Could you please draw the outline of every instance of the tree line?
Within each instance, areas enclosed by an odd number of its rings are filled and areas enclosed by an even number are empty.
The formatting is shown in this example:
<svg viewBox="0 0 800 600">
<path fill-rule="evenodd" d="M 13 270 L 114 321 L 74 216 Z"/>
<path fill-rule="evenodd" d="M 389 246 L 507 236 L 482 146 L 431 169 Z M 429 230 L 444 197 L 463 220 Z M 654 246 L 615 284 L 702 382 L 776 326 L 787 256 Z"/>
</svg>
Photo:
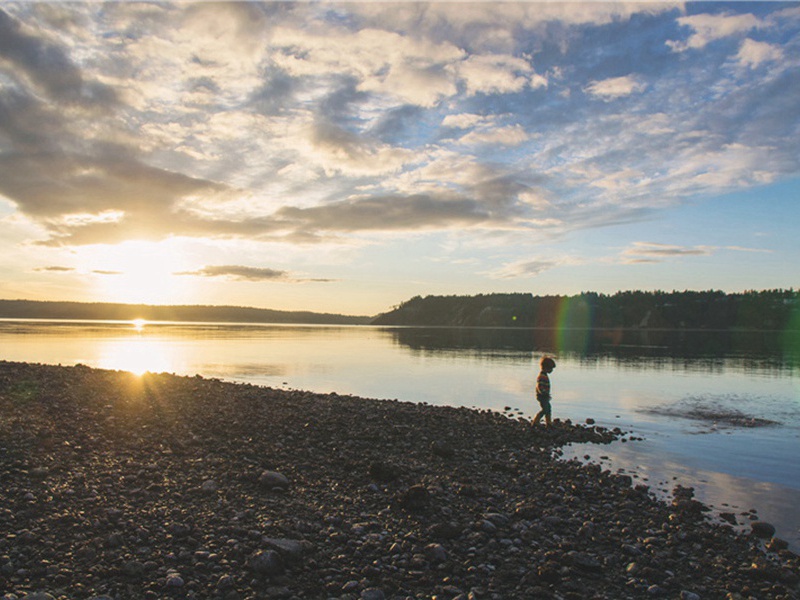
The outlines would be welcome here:
<svg viewBox="0 0 800 600">
<path fill-rule="evenodd" d="M 776 289 L 727 294 L 721 291 L 622 291 L 611 295 L 589 292 L 571 296 L 554 295 L 536 296 L 530 293 L 486 294 L 467 296 L 416 296 L 371 320 L 376 325 L 453 326 L 523 327 L 574 327 L 668 329 L 757 329 L 774 330 L 800 327 L 800 291 Z"/>
<path fill-rule="evenodd" d="M 103 320 L 120 320 L 125 321 L 137 319 L 153 321 L 252 323 L 340 324 L 365 324 L 369 322 L 369 317 L 299 311 L 285 311 L 247 307 L 229 306 L 180 305 L 168 306 L 137 304 L 15 300 L 0 300 L 0 318 L 48 319 Z"/>
</svg>

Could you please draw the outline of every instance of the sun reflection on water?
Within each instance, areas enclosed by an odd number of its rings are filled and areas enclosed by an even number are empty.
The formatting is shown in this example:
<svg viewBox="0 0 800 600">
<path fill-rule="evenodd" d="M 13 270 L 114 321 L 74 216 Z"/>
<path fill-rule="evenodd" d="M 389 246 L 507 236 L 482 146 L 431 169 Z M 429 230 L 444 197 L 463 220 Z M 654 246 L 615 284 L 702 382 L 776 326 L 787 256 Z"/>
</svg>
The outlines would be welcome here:
<svg viewBox="0 0 800 600">
<path fill-rule="evenodd" d="M 130 338 L 110 341 L 102 346 L 98 363 L 99 368 L 128 371 L 140 376 L 146 372 L 158 373 L 163 372 L 173 372 L 173 358 L 165 342 L 158 340 L 151 340 L 140 338 Z"/>
</svg>

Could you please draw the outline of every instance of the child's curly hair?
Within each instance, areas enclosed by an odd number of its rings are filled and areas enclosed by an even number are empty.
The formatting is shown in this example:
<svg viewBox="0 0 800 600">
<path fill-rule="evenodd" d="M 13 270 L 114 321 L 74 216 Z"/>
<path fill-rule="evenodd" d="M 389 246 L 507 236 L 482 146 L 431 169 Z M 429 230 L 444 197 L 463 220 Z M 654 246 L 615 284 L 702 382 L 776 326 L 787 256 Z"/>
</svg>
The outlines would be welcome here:
<svg viewBox="0 0 800 600">
<path fill-rule="evenodd" d="M 550 357 L 543 357 L 540 362 L 540 366 L 542 370 L 555 368 L 556 364 L 554 359 Z"/>
</svg>

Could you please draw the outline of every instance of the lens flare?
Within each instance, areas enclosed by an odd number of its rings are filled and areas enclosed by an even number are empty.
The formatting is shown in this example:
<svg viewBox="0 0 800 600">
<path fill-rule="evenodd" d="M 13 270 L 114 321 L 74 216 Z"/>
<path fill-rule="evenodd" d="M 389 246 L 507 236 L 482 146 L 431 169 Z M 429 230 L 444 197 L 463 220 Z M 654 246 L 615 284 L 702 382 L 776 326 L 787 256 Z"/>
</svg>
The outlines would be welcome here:
<svg viewBox="0 0 800 600">
<path fill-rule="evenodd" d="M 561 353 L 568 352 L 583 355 L 588 351 L 591 334 L 591 329 L 593 321 L 593 311 L 591 305 L 581 296 L 562 298 L 558 310 L 556 338 L 557 350 Z"/>
</svg>

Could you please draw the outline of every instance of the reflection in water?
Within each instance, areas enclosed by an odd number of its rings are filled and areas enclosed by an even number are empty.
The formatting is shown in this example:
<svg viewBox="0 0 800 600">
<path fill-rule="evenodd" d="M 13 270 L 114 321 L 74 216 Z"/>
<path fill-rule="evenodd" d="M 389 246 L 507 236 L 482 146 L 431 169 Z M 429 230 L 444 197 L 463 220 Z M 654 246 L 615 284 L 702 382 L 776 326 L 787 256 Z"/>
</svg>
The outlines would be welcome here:
<svg viewBox="0 0 800 600">
<path fill-rule="evenodd" d="M 722 513 L 732 513 L 736 516 L 737 530 L 749 532 L 752 519 L 757 518 L 775 525 L 779 536 L 787 540 L 794 552 L 800 551 L 800 511 L 795 510 L 800 500 L 800 489 L 769 482 L 760 482 L 754 485 L 753 480 L 721 472 L 701 469 L 687 464 L 685 460 L 667 451 L 655 452 L 647 442 L 630 442 L 626 444 L 616 443 L 610 446 L 600 448 L 590 444 L 576 444 L 563 449 L 563 459 L 599 464 L 605 469 L 631 475 L 635 482 L 643 482 L 660 498 L 669 499 L 676 483 L 695 488 L 696 499 L 712 508 L 711 518 L 716 518 Z"/>
<path fill-rule="evenodd" d="M 141 375 L 146 372 L 158 373 L 163 372 L 172 372 L 174 368 L 171 355 L 166 344 L 162 341 L 143 338 L 126 338 L 128 339 L 109 340 L 103 341 L 100 345 L 97 366 L 106 369 L 129 371 L 137 375 Z"/>
<path fill-rule="evenodd" d="M 800 349 L 786 343 L 788 332 L 768 331 L 728 331 L 562 328 L 558 329 L 470 328 L 384 328 L 397 343 L 415 350 L 430 352 L 504 350 L 535 353 L 547 353 L 563 356 L 567 355 L 585 361 L 613 359 L 621 363 L 649 364 L 676 359 L 687 365 L 689 361 L 700 361 L 700 365 L 712 365 L 723 358 L 740 361 L 745 365 L 783 369 L 800 369 Z"/>
</svg>

